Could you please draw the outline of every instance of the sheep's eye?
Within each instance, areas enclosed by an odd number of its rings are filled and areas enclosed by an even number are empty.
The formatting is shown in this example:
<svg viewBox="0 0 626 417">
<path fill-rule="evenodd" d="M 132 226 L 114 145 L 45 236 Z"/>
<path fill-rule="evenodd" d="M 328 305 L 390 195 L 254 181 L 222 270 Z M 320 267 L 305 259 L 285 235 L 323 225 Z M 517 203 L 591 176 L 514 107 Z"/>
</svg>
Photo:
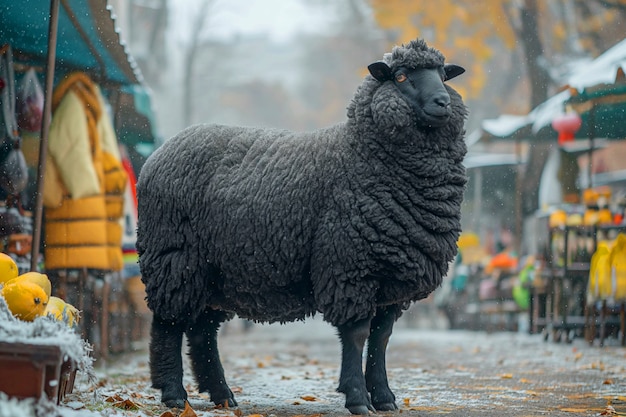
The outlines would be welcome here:
<svg viewBox="0 0 626 417">
<path fill-rule="evenodd" d="M 407 76 L 405 74 L 401 73 L 400 73 L 395 76 L 395 80 L 400 83 L 405 82 L 407 80 Z"/>
</svg>

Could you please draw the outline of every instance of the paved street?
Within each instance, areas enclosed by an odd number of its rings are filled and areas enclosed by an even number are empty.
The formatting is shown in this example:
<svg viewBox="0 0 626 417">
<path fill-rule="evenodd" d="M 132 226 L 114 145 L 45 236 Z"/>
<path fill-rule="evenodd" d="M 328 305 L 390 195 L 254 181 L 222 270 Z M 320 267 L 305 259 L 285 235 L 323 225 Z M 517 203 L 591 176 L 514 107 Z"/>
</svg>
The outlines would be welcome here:
<svg viewBox="0 0 626 417">
<path fill-rule="evenodd" d="M 626 415 L 626 350 L 611 339 L 607 347 L 589 346 L 578 338 L 571 345 L 546 342 L 539 336 L 506 332 L 490 334 L 482 332 L 433 330 L 412 327 L 402 320 L 397 326 L 388 349 L 388 373 L 400 410 L 390 415 L 433 416 L 577 416 Z M 337 385 L 339 364 L 339 343 L 332 328 L 317 318 L 304 323 L 266 326 L 256 325 L 246 332 L 240 322 L 231 322 L 221 338 L 221 351 L 228 381 L 240 404 L 239 410 L 216 410 L 206 395 L 197 393 L 190 372 L 185 376 L 190 396 L 190 405 L 198 416 L 258 415 L 267 416 L 321 415 L 328 416 L 348 416 L 343 406 L 343 396 L 334 391 Z M 98 369 L 100 384 L 94 396 L 92 389 L 80 381 L 66 405 L 82 410 L 101 410 L 102 415 L 137 416 L 158 416 L 168 410 L 159 403 L 158 391 L 150 389 L 146 353 L 142 351 L 112 359 Z"/>
</svg>

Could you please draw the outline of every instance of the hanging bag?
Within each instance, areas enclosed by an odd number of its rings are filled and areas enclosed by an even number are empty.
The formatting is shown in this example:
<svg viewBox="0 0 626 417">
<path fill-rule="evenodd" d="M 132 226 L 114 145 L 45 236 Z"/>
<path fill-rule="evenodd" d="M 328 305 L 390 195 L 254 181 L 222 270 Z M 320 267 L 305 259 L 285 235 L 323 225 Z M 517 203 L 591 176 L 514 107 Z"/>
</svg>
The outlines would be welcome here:
<svg viewBox="0 0 626 417">
<path fill-rule="evenodd" d="M 15 91 L 14 72 L 12 56 L 12 52 L 9 45 L 5 45 L 0 48 L 0 166 L 0 188 L 8 194 L 16 194 L 22 191 L 26 187 L 28 178 L 27 165 L 23 154 L 20 149 L 20 140 L 16 118 L 15 107 Z"/>
<path fill-rule="evenodd" d="M 44 99 L 43 90 L 37 76 L 34 68 L 29 68 L 19 83 L 17 94 L 17 122 L 19 127 L 22 131 L 39 132 L 41 129 L 43 115 Z"/>
</svg>

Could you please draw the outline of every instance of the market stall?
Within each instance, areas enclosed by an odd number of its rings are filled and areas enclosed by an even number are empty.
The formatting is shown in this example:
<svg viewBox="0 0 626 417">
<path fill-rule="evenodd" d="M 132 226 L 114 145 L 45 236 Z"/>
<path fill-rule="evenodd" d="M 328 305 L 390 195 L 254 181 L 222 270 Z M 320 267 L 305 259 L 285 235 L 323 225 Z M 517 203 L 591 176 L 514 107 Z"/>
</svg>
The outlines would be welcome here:
<svg viewBox="0 0 626 417">
<path fill-rule="evenodd" d="M 112 9 L 107 1 L 97 0 L 0 0 L 0 45 L 7 45 L 12 52 L 15 89 L 19 89 L 28 74 L 32 84 L 39 85 L 41 103 L 35 102 L 33 114 L 40 112 L 38 124 L 17 130 L 30 172 L 30 184 L 21 193 L 10 196 L 20 216 L 29 226 L 21 229 L 31 238 L 25 240 L 30 250 L 15 254 L 19 267 L 47 272 L 53 284 L 53 291 L 71 301 L 84 312 L 83 333 L 94 345 L 95 355 L 105 356 L 110 351 L 120 351 L 129 347 L 130 332 L 124 327 L 129 305 L 125 291 L 125 260 L 131 264 L 137 260 L 123 251 L 123 217 L 134 212 L 122 208 L 134 203 L 132 193 L 125 193 L 135 173 L 133 168 L 153 149 L 156 136 L 148 94 L 139 71 L 120 36 Z M 76 159 L 62 161 L 63 149 L 72 150 Z M 46 206 L 46 197 L 56 193 L 60 201 Z M 100 225 L 86 220 L 95 213 L 103 219 Z M 88 240 L 87 245 L 76 240 L 79 235 Z M 91 190 L 83 183 L 92 176 Z M 20 109 L 20 102 L 17 96 L 16 114 Z M 59 184 L 56 191 L 50 191 L 54 184 Z"/>
<path fill-rule="evenodd" d="M 623 213 L 623 202 L 626 191 L 620 183 L 611 181 L 625 167 L 618 167 L 626 133 L 626 76 L 626 40 L 618 43 L 596 59 L 577 68 L 567 80 L 562 90 L 534 109 L 529 114 L 520 116 L 504 115 L 496 119 L 483 121 L 480 140 L 553 141 L 555 145 L 544 169 L 539 189 L 540 209 L 532 219 L 527 219 L 523 230 L 526 254 L 535 256 L 545 264 L 541 274 L 536 274 L 531 305 L 531 331 L 540 332 L 556 341 L 569 341 L 572 337 L 586 335 L 591 342 L 600 335 L 594 329 L 608 323 L 603 317 L 598 318 L 596 303 L 606 304 L 607 299 L 589 299 L 589 281 L 591 270 L 591 259 L 601 241 L 613 242 L 617 235 L 626 228 Z M 618 324 L 616 330 L 624 342 L 625 325 L 623 300 L 613 297 L 610 301 L 617 307 L 612 310 Z M 613 167 L 607 161 L 596 158 L 602 152 L 608 156 L 618 155 Z M 608 313 L 606 308 L 599 308 L 602 314 Z M 614 293 L 620 293 L 618 288 L 614 288 Z M 616 272 L 620 266 L 613 265 Z"/>
</svg>

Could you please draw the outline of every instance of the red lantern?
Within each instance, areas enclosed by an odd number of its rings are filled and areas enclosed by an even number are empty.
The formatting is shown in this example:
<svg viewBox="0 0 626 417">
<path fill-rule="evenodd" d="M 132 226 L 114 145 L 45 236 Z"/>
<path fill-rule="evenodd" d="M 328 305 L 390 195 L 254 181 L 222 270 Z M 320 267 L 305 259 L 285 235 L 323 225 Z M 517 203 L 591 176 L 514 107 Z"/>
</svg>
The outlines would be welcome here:
<svg viewBox="0 0 626 417">
<path fill-rule="evenodd" d="M 554 130 L 558 132 L 558 140 L 559 146 L 566 142 L 573 141 L 575 133 L 579 130 L 582 124 L 582 120 L 580 116 L 574 111 L 569 111 L 565 113 L 554 118 L 552 122 L 552 126 Z"/>
</svg>

